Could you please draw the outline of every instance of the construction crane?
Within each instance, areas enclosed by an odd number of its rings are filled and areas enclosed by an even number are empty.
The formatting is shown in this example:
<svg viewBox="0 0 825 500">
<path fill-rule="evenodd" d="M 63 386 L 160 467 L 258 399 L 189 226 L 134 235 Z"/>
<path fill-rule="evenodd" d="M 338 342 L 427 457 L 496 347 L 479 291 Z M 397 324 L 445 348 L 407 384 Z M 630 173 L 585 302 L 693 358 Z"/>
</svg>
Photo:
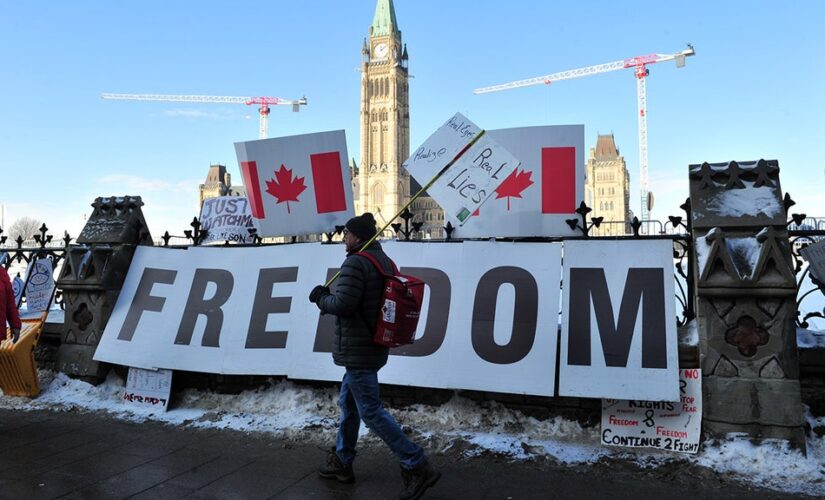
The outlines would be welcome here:
<svg viewBox="0 0 825 500">
<path fill-rule="evenodd" d="M 264 139 L 268 137 L 268 116 L 270 112 L 270 106 L 279 105 L 292 105 L 293 112 L 298 112 L 301 105 L 307 105 L 306 97 L 294 100 L 283 99 L 276 97 L 247 97 L 225 96 L 185 95 L 134 94 L 124 94 L 104 93 L 100 95 L 103 99 L 122 100 L 178 102 L 201 103 L 220 103 L 233 104 L 260 105 L 259 110 L 260 119 L 259 128 L 259 138 Z"/>
<path fill-rule="evenodd" d="M 649 213 L 652 208 L 653 199 L 648 189 L 647 130 L 646 77 L 650 74 L 647 65 L 674 60 L 679 68 L 685 66 L 685 57 L 695 55 L 694 48 L 689 43 L 686 50 L 671 54 L 659 54 L 655 53 L 556 73 L 538 77 L 492 86 L 475 89 L 474 94 L 488 93 L 542 84 L 549 84 L 559 81 L 604 73 L 617 70 L 633 68 L 637 81 L 638 124 L 641 204 L 641 221 L 649 220 Z"/>
</svg>

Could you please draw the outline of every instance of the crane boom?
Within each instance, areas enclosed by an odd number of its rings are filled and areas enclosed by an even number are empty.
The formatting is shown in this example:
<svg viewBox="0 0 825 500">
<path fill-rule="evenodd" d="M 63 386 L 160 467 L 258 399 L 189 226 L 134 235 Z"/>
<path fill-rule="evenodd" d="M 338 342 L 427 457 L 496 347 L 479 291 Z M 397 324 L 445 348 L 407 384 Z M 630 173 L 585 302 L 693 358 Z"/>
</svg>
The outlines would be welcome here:
<svg viewBox="0 0 825 500">
<path fill-rule="evenodd" d="M 645 221 L 649 219 L 649 212 L 652 207 L 652 199 L 648 190 L 647 132 L 646 78 L 649 74 L 646 65 L 675 60 L 677 67 L 684 67 L 686 57 L 696 55 L 693 47 L 689 44 L 685 50 L 670 54 L 661 54 L 655 53 L 556 73 L 492 86 L 478 88 L 473 91 L 475 95 L 543 84 L 550 84 L 554 82 L 609 72 L 622 69 L 634 68 L 637 81 L 637 94 L 639 147 L 641 210 L 641 220 Z"/>
<path fill-rule="evenodd" d="M 260 116 L 259 133 L 259 138 L 268 138 L 268 117 L 271 105 L 292 105 L 294 113 L 299 111 L 301 105 L 307 105 L 306 97 L 292 100 L 275 97 L 254 97 L 232 96 L 186 95 L 151 94 L 135 94 L 103 93 L 100 98 L 114 100 L 155 101 L 201 103 L 217 103 L 255 105 L 260 105 L 259 112 Z"/>
</svg>

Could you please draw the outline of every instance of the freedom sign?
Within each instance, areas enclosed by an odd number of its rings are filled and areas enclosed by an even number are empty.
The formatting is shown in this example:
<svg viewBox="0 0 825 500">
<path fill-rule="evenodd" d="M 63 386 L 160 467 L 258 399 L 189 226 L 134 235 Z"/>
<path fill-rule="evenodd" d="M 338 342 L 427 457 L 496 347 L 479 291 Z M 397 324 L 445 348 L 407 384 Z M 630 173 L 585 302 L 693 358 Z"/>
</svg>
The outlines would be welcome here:
<svg viewBox="0 0 825 500">
<path fill-rule="evenodd" d="M 333 231 L 336 225 L 344 225 L 348 219 L 354 216 L 353 197 L 344 130 L 334 131 L 234 143 L 253 218 L 257 220 L 259 235 L 268 237 L 313 234 Z"/>
<path fill-rule="evenodd" d="M 492 195 L 495 190 L 519 165 L 519 160 L 506 149 L 460 113 L 456 113 L 427 139 L 402 165 L 422 186 L 426 186 L 435 176 L 442 174 L 426 191 L 441 206 L 447 216 L 460 226 L 467 222 L 473 213 Z M 442 173 L 443 168 L 455 159 L 454 163 Z"/>
<path fill-rule="evenodd" d="M 300 379 L 339 381 L 345 372 L 331 360 L 336 317 L 322 314 L 307 298 L 312 288 L 336 272 L 345 257 L 344 245 L 310 243 L 259 247 L 192 247 L 186 250 L 138 246 L 115 308 L 95 353 L 96 360 L 149 369 L 157 368 L 231 374 L 285 375 Z M 558 316 L 561 244 L 485 242 L 407 244 L 392 242 L 382 245 L 404 273 L 420 277 L 427 285 L 415 344 L 392 349 L 389 364 L 381 370 L 382 383 L 428 387 L 480 390 L 551 396 L 554 390 Z"/>
<path fill-rule="evenodd" d="M 661 401 L 679 401 L 678 357 L 673 290 L 673 243 L 669 240 L 611 240 L 594 242 L 577 240 L 564 242 L 564 283 L 559 378 L 559 394 L 563 396 Z M 639 397 L 639 385 L 644 385 L 647 396 Z"/>
<path fill-rule="evenodd" d="M 565 221 L 579 216 L 575 213 L 584 196 L 584 125 L 565 125 L 561 126 L 543 126 L 490 130 L 486 134 L 521 160 L 521 165 L 502 181 L 494 191 L 494 196 L 464 225 L 456 228 L 453 235 L 460 238 L 501 237 L 530 237 L 537 236 L 556 237 L 577 235 L 578 231 L 573 230 Z"/>
</svg>

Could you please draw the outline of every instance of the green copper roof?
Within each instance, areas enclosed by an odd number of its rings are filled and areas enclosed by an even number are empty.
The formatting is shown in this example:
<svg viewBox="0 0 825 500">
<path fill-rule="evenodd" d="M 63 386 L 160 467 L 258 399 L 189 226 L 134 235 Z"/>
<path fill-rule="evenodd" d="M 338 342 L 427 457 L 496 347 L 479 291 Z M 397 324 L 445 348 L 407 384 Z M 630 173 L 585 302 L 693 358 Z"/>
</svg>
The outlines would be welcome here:
<svg viewBox="0 0 825 500">
<path fill-rule="evenodd" d="M 371 26 L 371 36 L 388 35 L 395 32 L 397 29 L 397 25 L 394 8 L 392 0 L 378 0 L 377 3 L 373 22 Z"/>
</svg>

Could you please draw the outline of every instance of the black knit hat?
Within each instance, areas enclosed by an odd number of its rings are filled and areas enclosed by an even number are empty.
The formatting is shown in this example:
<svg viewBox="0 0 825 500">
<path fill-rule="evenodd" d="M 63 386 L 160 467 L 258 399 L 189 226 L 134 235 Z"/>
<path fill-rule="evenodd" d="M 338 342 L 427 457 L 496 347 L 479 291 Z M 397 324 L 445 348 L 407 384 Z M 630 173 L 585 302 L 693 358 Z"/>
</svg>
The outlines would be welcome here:
<svg viewBox="0 0 825 500">
<path fill-rule="evenodd" d="M 348 220 L 345 227 L 350 232 L 363 241 L 366 241 L 373 237 L 376 233 L 376 222 L 372 213 L 367 212 L 359 216 L 354 217 Z"/>
</svg>

